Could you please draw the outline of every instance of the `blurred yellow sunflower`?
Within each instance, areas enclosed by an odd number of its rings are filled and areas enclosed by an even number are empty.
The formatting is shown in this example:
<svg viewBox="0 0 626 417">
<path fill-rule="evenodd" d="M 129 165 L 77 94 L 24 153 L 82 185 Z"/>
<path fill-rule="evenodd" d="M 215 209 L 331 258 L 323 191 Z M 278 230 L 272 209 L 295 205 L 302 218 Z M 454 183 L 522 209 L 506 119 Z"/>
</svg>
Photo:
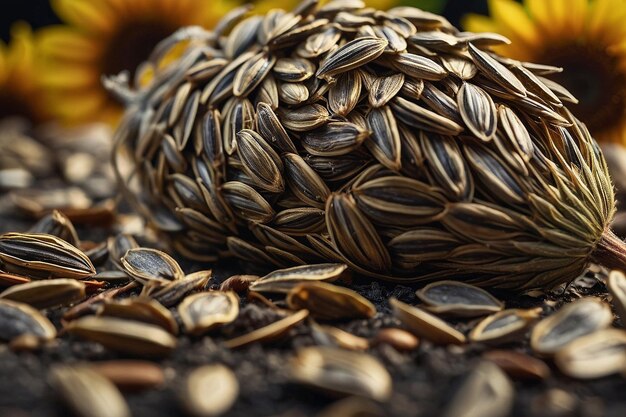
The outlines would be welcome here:
<svg viewBox="0 0 626 417">
<path fill-rule="evenodd" d="M 521 3 L 511 0 L 489 0 L 490 17 L 475 15 L 466 16 L 463 23 L 468 30 L 498 32 L 510 38 L 513 45 L 499 47 L 498 52 L 516 59 L 532 61 L 562 67 L 565 71 L 550 77 L 571 91 L 580 100 L 579 104 L 570 106 L 571 110 L 586 123 L 598 141 L 626 143 L 626 0 L 525 0 Z"/>
<path fill-rule="evenodd" d="M 44 91 L 44 102 L 56 118 L 68 124 L 100 121 L 115 124 L 122 112 L 122 107 L 102 86 L 101 75 L 114 75 L 126 70 L 130 71 L 131 81 L 139 64 L 145 60 L 158 42 L 183 26 L 196 25 L 211 27 L 233 5 L 226 0 L 51 0 L 52 7 L 65 24 L 40 29 L 37 36 L 39 80 Z"/>
<path fill-rule="evenodd" d="M 25 22 L 18 22 L 11 27 L 11 39 L 8 45 L 0 40 L 0 119 L 12 116 L 19 116 L 27 119 L 35 123 L 43 121 L 46 115 L 36 88 L 37 84 L 34 77 L 34 43 L 31 29 Z"/>
</svg>

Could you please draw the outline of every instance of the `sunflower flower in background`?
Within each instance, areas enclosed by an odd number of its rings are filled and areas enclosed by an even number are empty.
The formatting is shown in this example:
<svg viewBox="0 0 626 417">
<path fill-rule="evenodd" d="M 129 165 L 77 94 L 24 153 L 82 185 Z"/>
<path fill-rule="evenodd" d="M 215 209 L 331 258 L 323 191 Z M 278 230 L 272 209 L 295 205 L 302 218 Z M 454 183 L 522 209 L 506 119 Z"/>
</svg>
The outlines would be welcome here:
<svg viewBox="0 0 626 417">
<path fill-rule="evenodd" d="M 0 41 L 0 119 L 12 116 L 19 116 L 34 123 L 43 122 L 46 118 L 46 113 L 37 92 L 37 84 L 35 77 L 34 56 L 35 58 L 33 35 L 29 26 L 23 22 L 18 22 L 11 27 L 11 39 L 8 45 Z"/>
<path fill-rule="evenodd" d="M 516 59 L 543 63 L 563 68 L 563 72 L 550 77 L 570 90 L 580 103 L 569 107 L 589 127 L 597 141 L 626 144 L 626 24 L 626 2 L 622 0 L 525 0 L 521 3 L 511 0 L 489 0 L 490 17 L 475 15 L 467 15 L 463 22 L 466 30 L 497 32 L 511 38 L 512 45 L 500 47 L 497 52 Z"/>
<path fill-rule="evenodd" d="M 39 79 L 43 90 L 44 103 L 58 120 L 66 124 L 78 124 L 97 121 L 115 124 L 122 112 L 122 107 L 104 88 L 101 81 L 101 75 L 114 75 L 126 70 L 130 71 L 131 81 L 139 64 L 145 60 L 158 42 L 183 26 L 198 25 L 211 28 L 235 3 L 216 0 L 51 0 L 52 7 L 65 24 L 43 28 L 37 34 Z"/>
</svg>

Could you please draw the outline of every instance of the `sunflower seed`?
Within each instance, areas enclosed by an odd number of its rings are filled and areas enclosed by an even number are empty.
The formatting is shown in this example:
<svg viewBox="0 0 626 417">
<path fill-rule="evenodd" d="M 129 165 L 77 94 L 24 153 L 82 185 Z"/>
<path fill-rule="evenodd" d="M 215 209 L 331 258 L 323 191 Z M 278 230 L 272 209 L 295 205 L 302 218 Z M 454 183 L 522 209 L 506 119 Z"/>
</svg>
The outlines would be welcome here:
<svg viewBox="0 0 626 417">
<path fill-rule="evenodd" d="M 557 366 L 561 372 L 570 377 L 581 379 L 590 379 L 603 377 L 623 371 L 626 358 L 626 331 L 611 328 L 597 331 L 577 339 L 558 351 L 554 359 Z"/>
<path fill-rule="evenodd" d="M 182 279 L 184 274 L 178 263 L 172 257 L 165 253 L 154 249 L 146 248 L 134 248 L 128 250 L 125 255 L 121 258 L 121 263 L 124 269 L 128 274 L 139 282 L 144 285 L 154 282 L 163 284 L 167 284 L 173 281 Z"/>
<path fill-rule="evenodd" d="M 140 322 L 116 318 L 88 316 L 73 321 L 65 327 L 69 333 L 91 341 L 97 342 L 114 351 L 147 357 L 163 357 L 168 355 L 176 348 L 176 338 L 168 332 L 157 326 Z"/>
<path fill-rule="evenodd" d="M 262 82 L 272 69 L 276 61 L 275 56 L 269 56 L 268 52 L 262 51 L 240 67 L 237 71 L 233 80 L 233 94 L 237 97 L 246 97 Z"/>
<path fill-rule="evenodd" d="M 91 369 L 110 380 L 116 387 L 122 391 L 129 392 L 135 392 L 143 390 L 157 388 L 163 385 L 165 381 L 165 376 L 164 372 L 160 366 L 149 361 L 135 360 L 109 360 L 100 362 L 90 365 Z"/>
<path fill-rule="evenodd" d="M 556 353 L 570 343 L 581 337 L 609 326 L 613 319 L 611 311 L 608 305 L 596 298 L 591 297 L 580 299 L 564 306 L 554 314 L 540 321 L 534 328 L 531 335 L 531 346 L 535 352 L 545 355 L 550 355 Z"/>
<path fill-rule="evenodd" d="M 369 136 L 369 132 L 355 124 L 347 122 L 330 122 L 322 127 L 313 131 L 306 133 L 302 138 L 302 144 L 308 152 L 313 155 L 326 156 L 334 156 L 343 155 L 352 151 L 359 147 L 364 140 Z"/>
<path fill-rule="evenodd" d="M 33 278 L 40 277 L 61 277 L 82 279 L 95 275 L 95 268 L 87 256 L 78 249 L 65 241 L 55 236 L 43 234 L 6 233 L 0 236 L 0 260 L 8 272 L 22 272 Z"/>
<path fill-rule="evenodd" d="M 487 142 L 491 140 L 496 133 L 497 125 L 497 118 L 495 104 L 489 95 L 479 87 L 470 83 L 464 82 L 459 91 L 457 98 L 461 116 L 471 132 L 477 137 L 483 141 Z"/>
<path fill-rule="evenodd" d="M 331 110 L 336 114 L 342 116 L 348 115 L 356 106 L 360 98 L 361 93 L 362 79 L 359 71 L 349 71 L 338 76 L 336 81 L 330 88 L 328 92 L 328 103 Z"/>
<path fill-rule="evenodd" d="M 300 349 L 290 363 L 291 377 L 296 382 L 336 394 L 345 395 L 355 395 L 372 399 L 378 401 L 387 401 L 392 393 L 392 380 L 384 366 L 376 359 L 368 354 L 346 351 L 338 348 L 328 347 L 309 347 Z"/>
<path fill-rule="evenodd" d="M 305 85 L 301 83 L 282 83 L 279 87 L 278 93 L 279 95 L 279 99 L 284 103 L 288 105 L 297 105 L 301 104 L 305 102 L 309 99 L 309 91 Z"/>
<path fill-rule="evenodd" d="M 108 379 L 86 365 L 61 365 L 55 367 L 50 371 L 49 378 L 50 383 L 57 393 L 76 415 L 83 417 L 131 417 L 131 412 L 124 398 L 116 387 Z"/>
<path fill-rule="evenodd" d="M 386 167 L 394 171 L 398 171 L 401 167 L 401 148 L 400 135 L 394 114 L 388 106 L 380 108 L 376 108 L 371 111 L 367 117 L 367 124 L 371 134 L 370 138 L 365 144 L 377 160 Z"/>
<path fill-rule="evenodd" d="M 274 75 L 280 80 L 292 83 L 300 83 L 310 78 L 314 75 L 316 67 L 311 61 L 301 58 L 281 58 L 276 61 L 276 64 L 273 69 Z"/>
<path fill-rule="evenodd" d="M 78 247 L 80 243 L 76 230 L 70 219 L 58 210 L 53 210 L 53 212 L 40 219 L 28 232 L 32 234 L 46 234 L 55 236 L 65 241 L 74 246 Z"/>
<path fill-rule="evenodd" d="M 335 285 L 322 282 L 309 282 L 302 283 L 290 290 L 286 300 L 288 307 L 295 310 L 300 309 L 308 309 L 312 317 L 322 320 L 330 320 L 364 318 L 370 318 L 374 316 L 376 312 L 376 308 L 371 302 L 352 290 Z"/>
<path fill-rule="evenodd" d="M 294 144 L 269 104 L 263 103 L 259 103 L 257 106 L 258 128 L 260 135 L 278 151 L 296 153 L 297 151 Z"/>
<path fill-rule="evenodd" d="M 336 28 L 331 26 L 318 33 L 310 35 L 302 46 L 298 48 L 298 54 L 303 57 L 308 58 L 316 58 L 329 51 L 335 46 L 341 37 L 341 32 Z"/>
<path fill-rule="evenodd" d="M 394 56 L 392 63 L 395 68 L 406 75 L 414 78 L 433 81 L 437 81 L 445 78 L 448 74 L 446 70 L 434 61 L 429 58 L 409 53 L 403 53 Z"/>
<path fill-rule="evenodd" d="M 507 90 L 516 95 L 522 97 L 526 96 L 526 89 L 522 83 L 510 70 L 500 63 L 487 53 L 482 51 L 472 44 L 470 42 L 468 49 L 473 61 L 483 74 Z"/>
<path fill-rule="evenodd" d="M 416 307 L 413 307 L 394 298 L 390 298 L 389 302 L 393 310 L 394 316 L 412 333 L 438 344 L 463 344 L 466 340 L 465 336 L 461 333 L 442 320 Z"/>
<path fill-rule="evenodd" d="M 517 379 L 540 380 L 544 380 L 548 378 L 551 372 L 549 367 L 542 361 L 526 354 L 511 350 L 494 350 L 484 353 L 482 358 L 494 363 L 510 376 Z"/>
<path fill-rule="evenodd" d="M 473 328 L 469 335 L 470 341 L 475 342 L 489 343 L 490 344 L 514 341 L 525 333 L 531 325 L 539 318 L 540 310 L 536 309 L 525 310 L 517 309 L 510 309 L 501 311 L 484 319 Z"/>
<path fill-rule="evenodd" d="M 607 288 L 612 297 L 612 302 L 620 320 L 622 327 L 626 327 L 626 275 L 622 272 L 618 270 L 612 270 L 610 273 L 606 282 Z"/>
<path fill-rule="evenodd" d="M 370 37 L 357 38 L 347 43 L 329 55 L 320 65 L 315 76 L 331 81 L 334 76 L 350 70 L 364 65 L 369 62 L 374 60 L 380 56 L 384 51 L 388 44 L 387 40 Z"/>
<path fill-rule="evenodd" d="M 486 291 L 472 285 L 454 281 L 441 281 L 427 285 L 416 293 L 417 297 L 426 304 L 425 309 L 433 313 L 450 315 L 464 317 L 475 317 L 497 312 L 503 309 L 503 303 L 498 300 Z"/>
<path fill-rule="evenodd" d="M 514 387 L 509 378 L 494 364 L 487 361 L 482 361 L 469 374 L 465 381 L 454 395 L 444 411 L 443 416 L 448 417 L 504 417 L 509 415 L 513 406 L 514 394 Z"/>
<path fill-rule="evenodd" d="M 199 335 L 207 332 L 213 328 L 220 325 L 229 323 L 235 320 L 239 312 L 239 300 L 235 293 L 231 292 L 212 291 L 192 295 L 185 298 L 178 307 L 178 311 L 185 328 L 186 333 L 194 335 Z"/>
<path fill-rule="evenodd" d="M 6 299 L 20 302 L 28 304 L 36 308 L 41 309 L 62 305 L 66 305 L 79 300 L 85 297 L 85 283 L 72 279 L 49 279 L 51 280 L 36 281 L 11 287 L 0 293 L 0 299 Z"/>
<path fill-rule="evenodd" d="M 332 241 L 344 256 L 359 265 L 363 265 L 374 271 L 387 271 L 391 265 L 391 260 L 388 252 L 375 228 L 359 209 L 353 197 L 343 194 L 332 194 L 326 204 L 326 221 Z"/>
<path fill-rule="evenodd" d="M 336 346 L 347 350 L 356 351 L 363 351 L 369 348 L 370 345 L 368 340 L 345 331 L 338 328 L 326 325 L 320 325 L 311 320 L 311 334 L 316 343 L 322 346 Z"/>
<path fill-rule="evenodd" d="M 8 342 L 20 336 L 28 334 L 44 340 L 53 340 L 56 336 L 56 330 L 53 324 L 44 316 L 40 312 L 26 304 L 20 302 L 4 299 L 0 299 L 0 340 Z"/>
<path fill-rule="evenodd" d="M 251 130 L 244 129 L 237 134 L 237 151 L 243 164 L 244 170 L 252 179 L 256 186 L 270 192 L 282 192 L 284 189 L 284 182 L 281 174 L 282 164 L 279 157 L 264 139 L 257 133 Z"/>
<path fill-rule="evenodd" d="M 140 297 L 136 298 L 129 298 L 121 300 L 106 300 L 98 310 L 97 316 L 112 317 L 152 324 L 160 327 L 174 335 L 178 334 L 178 325 L 171 312 L 157 301 L 147 298 Z"/>
<path fill-rule="evenodd" d="M 230 181 L 222 184 L 222 190 L 225 200 L 232 208 L 235 214 L 243 220 L 250 220 L 265 223 L 271 221 L 275 214 L 270 204 L 256 191 L 251 187 L 243 183 L 235 181 Z"/>
<path fill-rule="evenodd" d="M 285 168 L 286 181 L 294 195 L 306 204 L 316 208 L 322 209 L 330 192 L 327 186 L 324 182 L 303 159 L 299 155 L 291 153 L 285 153 L 283 157 Z"/>
<path fill-rule="evenodd" d="M 324 211 L 316 208 L 301 207 L 297 208 L 284 210 L 277 213 L 274 219 L 274 227 L 278 230 L 291 236 L 304 236 L 308 234 L 320 232 L 324 229 L 325 215 Z"/>
<path fill-rule="evenodd" d="M 318 128 L 327 122 L 330 116 L 326 108 L 318 104 L 310 104 L 294 109 L 286 110 L 281 107 L 277 114 L 282 122 L 283 127 L 296 132 L 306 132 Z"/>
<path fill-rule="evenodd" d="M 255 291 L 262 292 L 266 291 L 273 292 L 288 292 L 300 283 L 307 282 L 322 281 L 333 282 L 341 277 L 347 269 L 347 265 L 343 264 L 338 264 L 331 263 L 327 264 L 316 264 L 300 266 L 284 269 L 276 270 L 254 282 L 250 287 L 250 291 Z"/>
<path fill-rule="evenodd" d="M 230 369 L 223 365 L 219 364 L 205 365 L 194 370 L 187 376 L 184 386 L 182 397 L 184 407 L 193 417 L 205 417 L 222 415 L 232 407 L 239 395 L 239 384 L 235 375 Z"/>
<path fill-rule="evenodd" d="M 401 97 L 396 97 L 391 103 L 391 108 L 398 119 L 410 126 L 416 127 L 427 131 L 444 135 L 458 135 L 464 130 L 462 126 L 446 117 L 440 115 L 416 104 Z"/>
<path fill-rule="evenodd" d="M 195 290 L 200 290 L 204 289 L 212 278 L 212 270 L 201 270 L 186 276 L 181 280 L 175 280 L 161 287 L 150 294 L 150 297 L 154 299 L 166 307 L 171 307 L 177 304 L 184 297 L 189 293 Z"/>
</svg>

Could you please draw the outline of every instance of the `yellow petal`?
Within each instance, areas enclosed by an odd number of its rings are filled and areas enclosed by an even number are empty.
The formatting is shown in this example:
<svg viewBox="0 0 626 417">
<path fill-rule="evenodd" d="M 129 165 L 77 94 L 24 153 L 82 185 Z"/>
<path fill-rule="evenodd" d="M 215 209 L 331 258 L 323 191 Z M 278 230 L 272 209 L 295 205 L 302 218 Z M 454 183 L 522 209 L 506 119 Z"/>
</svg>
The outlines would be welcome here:
<svg viewBox="0 0 626 417">
<path fill-rule="evenodd" d="M 91 66 L 79 65 L 70 65 L 49 62 L 40 70 L 38 77 L 41 83 L 47 88 L 56 88 L 60 87 L 65 88 L 69 87 L 71 88 L 92 86 L 100 90 L 100 78 L 98 72 L 91 68 Z"/>
<path fill-rule="evenodd" d="M 108 0 L 51 0 L 51 4 L 56 13 L 65 21 L 88 32 L 106 32 L 110 31 L 116 19 L 108 5 Z"/>
<path fill-rule="evenodd" d="M 535 25 L 530 18 L 522 5 L 512 0 L 489 0 L 489 7 L 491 14 L 498 23 L 503 33 L 510 37 L 514 34 L 517 39 L 527 44 L 536 44 L 541 36 L 537 31 Z"/>
<path fill-rule="evenodd" d="M 499 28 L 498 24 L 493 20 L 486 16 L 475 14 L 468 14 L 463 17 L 461 21 L 463 28 L 469 31 L 476 32 L 498 32 Z"/>
<path fill-rule="evenodd" d="M 92 35 L 88 35 L 81 31 L 65 26 L 51 26 L 42 29 L 38 32 L 37 43 L 39 53 L 48 58 L 46 59 L 60 60 L 66 60 L 88 62 L 92 62 L 99 57 L 102 51 L 102 43 Z"/>
<path fill-rule="evenodd" d="M 568 33 L 564 31 L 567 28 L 569 19 L 569 8 L 570 0 L 525 0 L 525 4 L 529 10 L 531 15 L 544 32 L 552 36 L 567 35 Z"/>
</svg>

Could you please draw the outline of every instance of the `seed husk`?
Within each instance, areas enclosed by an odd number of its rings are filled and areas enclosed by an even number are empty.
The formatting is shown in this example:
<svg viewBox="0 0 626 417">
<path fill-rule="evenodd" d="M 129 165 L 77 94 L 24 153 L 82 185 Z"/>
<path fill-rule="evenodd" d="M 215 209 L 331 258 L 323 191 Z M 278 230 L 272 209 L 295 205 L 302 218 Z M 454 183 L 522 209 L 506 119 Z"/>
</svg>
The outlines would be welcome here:
<svg viewBox="0 0 626 417">
<path fill-rule="evenodd" d="M 76 247 L 80 247 L 80 240 L 74 226 L 69 218 L 58 210 L 53 210 L 53 212 L 43 217 L 34 225 L 30 228 L 29 233 L 42 234 L 47 234 L 52 235 L 64 240 L 68 243 Z"/>
<path fill-rule="evenodd" d="M 541 309 L 531 309 L 527 310 L 519 309 L 507 309 L 499 312 L 485 318 L 473 328 L 469 335 L 470 341 L 492 344 L 513 341 L 521 337 L 534 322 L 540 317 Z"/>
<path fill-rule="evenodd" d="M 33 278 L 45 277 L 56 278 L 72 278 L 81 279 L 93 276 L 96 272 L 94 266 L 86 255 L 80 250 L 61 239 L 55 236 L 44 234 L 6 233 L 0 236 L 0 259 L 9 273 L 15 270 L 22 272 Z"/>
<path fill-rule="evenodd" d="M 490 141 L 496 133 L 497 125 L 497 117 L 495 104 L 489 95 L 479 87 L 466 81 L 460 88 L 457 98 L 461 116 L 472 133 L 484 142 Z"/>
<path fill-rule="evenodd" d="M 399 351 L 412 351 L 418 348 L 420 343 L 419 339 L 411 333 L 405 330 L 397 328 L 384 328 L 378 332 L 372 342 L 373 345 L 387 344 Z"/>
<path fill-rule="evenodd" d="M 131 417 L 131 412 L 124 398 L 116 387 L 108 379 L 86 365 L 62 365 L 54 368 L 50 371 L 49 380 L 51 385 L 63 400 L 72 410 L 77 415 L 83 417 Z"/>
<path fill-rule="evenodd" d="M 205 288 L 210 280 L 212 279 L 212 270 L 202 270 L 191 274 L 186 275 L 184 279 L 174 281 L 150 293 L 150 296 L 166 307 L 171 307 L 179 302 L 185 296 L 192 291 Z"/>
<path fill-rule="evenodd" d="M 322 320 L 333 320 L 367 318 L 373 317 L 376 313 L 376 308 L 371 302 L 359 294 L 355 291 L 332 284 L 321 282 L 308 282 L 302 283 L 291 289 L 287 296 L 287 304 L 292 310 L 307 309 L 314 318 Z"/>
<path fill-rule="evenodd" d="M 100 316 L 113 317 L 142 322 L 155 325 L 160 327 L 174 335 L 178 334 L 178 325 L 171 312 L 157 301 L 147 298 L 138 297 L 134 298 L 129 298 L 121 300 L 106 300 L 96 313 Z"/>
<path fill-rule="evenodd" d="M 454 395 L 451 401 L 444 411 L 443 416 L 448 417 L 501 417 L 509 415 L 513 406 L 514 394 L 514 387 L 509 378 L 495 364 L 483 360 L 470 373 L 465 381 Z"/>
<path fill-rule="evenodd" d="M 225 341 L 224 344 L 227 348 L 234 349 L 239 348 L 254 343 L 264 343 L 273 341 L 281 338 L 294 327 L 302 322 L 308 317 L 309 313 L 307 310 L 301 310 L 275 322 L 238 337 Z"/>
<path fill-rule="evenodd" d="M 322 62 L 316 74 L 318 78 L 330 80 L 334 76 L 358 67 L 362 66 L 375 59 L 383 53 L 388 44 L 387 40 L 373 37 L 364 37 L 355 39 L 347 43 L 335 51 Z"/>
<path fill-rule="evenodd" d="M 607 288 L 612 297 L 613 297 L 612 302 L 622 325 L 622 327 L 626 327 L 626 276 L 622 271 L 616 270 L 612 270 L 609 274 L 606 282 Z"/>
<path fill-rule="evenodd" d="M 347 269 L 348 265 L 337 263 L 331 263 L 327 264 L 318 264 L 299 266 L 284 269 L 276 270 L 253 282 L 249 287 L 250 291 L 265 292 L 288 292 L 300 283 L 314 281 L 322 281 L 333 282 L 342 277 Z"/>
<path fill-rule="evenodd" d="M 239 300 L 234 292 L 211 291 L 195 294 L 187 297 L 178 305 L 178 311 L 185 328 L 186 333 L 194 335 L 199 335 L 207 332 L 217 326 L 229 323 L 233 321 L 237 318 L 239 311 Z"/>
<path fill-rule="evenodd" d="M 182 279 L 184 274 L 178 263 L 169 255 L 159 250 L 148 248 L 134 248 L 128 250 L 125 255 L 121 258 L 121 263 L 125 271 L 132 277 L 142 284 L 145 285 L 152 282 L 167 284 L 173 281 Z"/>
<path fill-rule="evenodd" d="M 386 401 L 390 398 L 392 391 L 392 381 L 388 372 L 378 360 L 368 354 L 346 351 L 338 348 L 328 347 L 309 347 L 300 349 L 290 363 L 291 375 L 295 381 L 321 390 L 341 395 L 356 395 L 379 401 Z"/>
<path fill-rule="evenodd" d="M 610 325 L 613 319 L 610 307 L 599 299 L 592 297 L 580 299 L 565 306 L 552 315 L 540 321 L 534 328 L 531 335 L 531 346 L 535 352 L 544 355 L 553 355 L 573 341 L 581 337 L 602 329 Z"/>
<path fill-rule="evenodd" d="M 425 311 L 402 302 L 392 297 L 389 302 L 393 310 L 394 315 L 409 331 L 417 336 L 431 341 L 438 344 L 463 344 L 466 340 L 465 336 L 442 320 Z"/>
<path fill-rule="evenodd" d="M 134 360 L 109 360 L 91 364 L 92 369 L 109 380 L 120 390 L 126 392 L 135 392 L 144 390 L 157 388 L 161 386 L 165 383 L 165 375 L 163 369 L 158 365 L 150 361 Z"/>
<path fill-rule="evenodd" d="M 364 351 L 370 347 L 370 342 L 366 339 L 332 326 L 326 325 L 320 325 L 311 320 L 311 335 L 317 344 L 324 346 L 336 346 L 347 350 L 358 351 Z"/>
<path fill-rule="evenodd" d="M 91 341 L 97 342 L 114 351 L 145 357 L 164 357 L 170 354 L 176 347 L 176 338 L 168 332 L 157 326 L 140 322 L 110 317 L 103 317 L 87 316 L 73 321 L 65 328 L 69 333 Z"/>
<path fill-rule="evenodd" d="M 195 369 L 187 376 L 182 394 L 183 407 L 194 417 L 210 417 L 222 415 L 232 407 L 239 395 L 239 385 L 236 375 L 225 365 L 217 364 L 207 365 Z"/>
<path fill-rule="evenodd" d="M 482 358 L 494 363 L 510 376 L 516 379 L 539 380 L 545 380 L 550 376 L 551 372 L 549 367 L 541 360 L 520 352 L 509 350 L 491 350 L 484 353 Z"/>
<path fill-rule="evenodd" d="M 626 360 L 626 332 L 620 329 L 614 329 L 610 328 L 597 331 L 575 340 L 557 352 L 554 359 L 557 366 L 561 372 L 570 377 L 581 379 L 591 379 L 603 377 L 623 371 Z"/>
<path fill-rule="evenodd" d="M 36 308 L 41 309 L 62 305 L 66 305 L 84 298 L 85 296 L 85 283 L 72 279 L 51 279 L 49 280 L 35 281 L 11 287 L 0 293 L 0 299 L 6 299 L 20 302 L 31 305 Z"/>
<path fill-rule="evenodd" d="M 503 303 L 484 290 L 475 286 L 455 281 L 441 281 L 427 285 L 415 293 L 419 299 L 426 304 L 425 309 L 433 313 L 462 317 L 475 317 L 497 312 L 503 309 Z"/>
<path fill-rule="evenodd" d="M 8 342 L 20 336 L 28 334 L 36 336 L 38 339 L 51 340 L 56 337 L 56 329 L 52 323 L 43 315 L 39 311 L 28 305 L 20 302 L 3 299 L 0 302 L 0 340 Z"/>
</svg>

